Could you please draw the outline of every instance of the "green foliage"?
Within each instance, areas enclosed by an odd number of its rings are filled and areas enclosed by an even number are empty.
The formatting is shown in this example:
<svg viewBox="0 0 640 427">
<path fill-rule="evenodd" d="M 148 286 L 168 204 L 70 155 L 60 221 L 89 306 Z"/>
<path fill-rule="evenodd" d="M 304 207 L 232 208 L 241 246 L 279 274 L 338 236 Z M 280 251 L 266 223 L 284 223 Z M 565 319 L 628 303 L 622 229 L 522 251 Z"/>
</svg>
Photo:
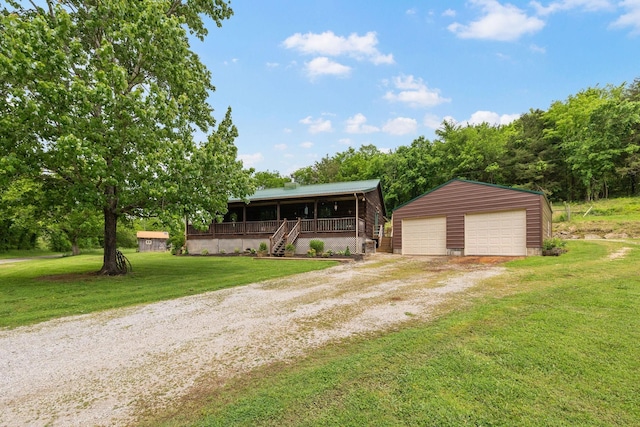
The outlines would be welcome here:
<svg viewBox="0 0 640 427">
<path fill-rule="evenodd" d="M 295 181 L 304 184 L 311 184 L 377 178 L 381 181 L 387 212 L 454 178 L 461 178 L 510 186 L 543 192 L 553 201 L 593 200 L 613 196 L 638 195 L 640 188 L 640 79 L 636 79 L 631 85 L 588 88 L 562 101 L 556 101 L 546 110 L 531 110 L 509 125 L 492 126 L 486 123 L 474 125 L 461 125 L 445 121 L 436 133 L 436 140 L 430 141 L 421 136 L 389 153 L 380 152 L 374 145 L 361 146 L 357 151 L 352 148 L 321 160 L 292 174 Z"/>
<path fill-rule="evenodd" d="M 283 187 L 287 183 L 292 182 L 292 179 L 289 177 L 285 177 L 281 176 L 279 172 L 276 171 L 272 172 L 268 171 L 254 172 L 253 177 L 255 181 L 256 188 L 260 189 L 279 188 Z"/>
<path fill-rule="evenodd" d="M 295 246 L 291 243 L 287 243 L 285 247 L 285 251 L 288 252 L 292 253 L 295 252 Z"/>
<path fill-rule="evenodd" d="M 311 239 L 309 243 L 310 249 L 312 249 L 318 254 L 322 254 L 324 251 L 324 241 L 317 239 Z"/>
<path fill-rule="evenodd" d="M 207 100 L 214 89 L 210 73 L 190 49 L 189 33 L 203 40 L 206 33 L 202 20 L 211 19 L 219 25 L 234 13 L 224 0 L 185 2 L 134 1 L 105 0 L 98 3 L 81 0 L 51 2 L 47 8 L 37 6 L 37 2 L 9 3 L 17 9 L 4 11 L 0 19 L 0 189 L 24 179 L 39 183 L 44 200 L 42 206 L 53 206 L 52 213 L 70 224 L 65 213 L 82 215 L 88 212 L 103 215 L 105 256 L 102 273 L 112 273 L 115 266 L 116 231 L 118 220 L 130 216 L 186 216 L 197 227 L 206 226 L 214 217 L 226 212 L 226 201 L 231 194 L 242 198 L 253 191 L 250 173 L 243 170 L 233 142 L 238 133 L 231 121 L 231 109 L 217 126 Z M 196 128 L 209 135 L 201 145 L 194 141 L 193 133 Z"/>
<path fill-rule="evenodd" d="M 171 234 L 166 244 L 170 247 L 171 255 L 175 255 L 179 253 L 185 245 L 186 242 L 184 234 L 180 233 Z"/>
<path fill-rule="evenodd" d="M 266 242 L 260 242 L 258 249 L 259 251 L 264 252 L 268 251 L 268 246 Z"/>
<path fill-rule="evenodd" d="M 348 256 L 352 255 L 351 254 L 349 247 L 347 246 L 344 252 L 344 255 Z"/>
<path fill-rule="evenodd" d="M 317 253 L 315 249 L 309 249 L 307 252 L 307 256 L 310 257 L 316 257 Z"/>
<path fill-rule="evenodd" d="M 557 248 L 560 249 L 564 249 L 566 246 L 566 241 L 562 240 L 561 238 L 556 237 L 552 238 L 544 239 L 542 247 L 543 250 L 552 250 Z"/>
</svg>

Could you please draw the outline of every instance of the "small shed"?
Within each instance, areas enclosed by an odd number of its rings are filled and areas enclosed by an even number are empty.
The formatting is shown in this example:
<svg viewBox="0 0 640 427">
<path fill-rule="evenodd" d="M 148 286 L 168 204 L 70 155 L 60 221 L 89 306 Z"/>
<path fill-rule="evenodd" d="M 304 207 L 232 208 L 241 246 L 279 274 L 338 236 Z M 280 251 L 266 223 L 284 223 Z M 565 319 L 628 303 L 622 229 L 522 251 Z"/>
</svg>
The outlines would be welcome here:
<svg viewBox="0 0 640 427">
<path fill-rule="evenodd" d="M 163 252 L 167 250 L 167 242 L 169 238 L 169 233 L 165 231 L 137 231 L 138 249 L 139 252 Z"/>
<path fill-rule="evenodd" d="M 539 192 L 459 179 L 454 179 L 434 189 L 399 207 L 393 212 L 393 252 L 408 255 L 481 255 L 516 256 L 541 255 L 543 240 L 551 236 L 552 228 L 552 212 L 550 204 L 543 193 Z"/>
</svg>

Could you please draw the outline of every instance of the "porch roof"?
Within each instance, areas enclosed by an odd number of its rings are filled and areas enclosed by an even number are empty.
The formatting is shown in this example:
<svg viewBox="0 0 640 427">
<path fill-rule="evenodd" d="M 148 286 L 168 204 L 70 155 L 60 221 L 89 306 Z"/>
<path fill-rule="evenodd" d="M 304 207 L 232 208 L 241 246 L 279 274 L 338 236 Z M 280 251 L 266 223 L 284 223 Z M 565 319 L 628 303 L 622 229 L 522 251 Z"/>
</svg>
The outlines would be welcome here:
<svg viewBox="0 0 640 427">
<path fill-rule="evenodd" d="M 344 195 L 356 193 L 364 193 L 375 190 L 379 185 L 379 179 L 370 180 L 343 182 L 309 185 L 300 185 L 292 184 L 284 187 L 258 190 L 252 195 L 248 197 L 248 201 L 278 200 L 296 198 Z M 240 202 L 243 200 L 236 198 L 231 198 L 228 202 Z"/>
</svg>

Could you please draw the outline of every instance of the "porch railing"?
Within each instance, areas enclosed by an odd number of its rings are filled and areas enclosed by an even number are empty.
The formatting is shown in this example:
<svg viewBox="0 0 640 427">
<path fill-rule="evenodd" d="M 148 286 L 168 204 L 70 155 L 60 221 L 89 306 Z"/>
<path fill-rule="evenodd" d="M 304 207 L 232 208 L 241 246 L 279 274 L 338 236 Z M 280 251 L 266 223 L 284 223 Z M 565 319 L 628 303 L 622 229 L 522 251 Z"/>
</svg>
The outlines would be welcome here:
<svg viewBox="0 0 640 427">
<path fill-rule="evenodd" d="M 217 235 L 267 234 L 273 235 L 281 225 L 283 221 L 272 220 L 268 221 L 253 221 L 229 223 L 217 223 L 211 227 L 209 233 L 212 231 Z M 355 231 L 356 217 L 346 217 L 344 218 L 338 218 L 306 219 L 300 221 L 300 233 L 333 233 Z M 359 219 L 359 234 L 363 235 L 365 231 L 365 220 Z"/>
</svg>

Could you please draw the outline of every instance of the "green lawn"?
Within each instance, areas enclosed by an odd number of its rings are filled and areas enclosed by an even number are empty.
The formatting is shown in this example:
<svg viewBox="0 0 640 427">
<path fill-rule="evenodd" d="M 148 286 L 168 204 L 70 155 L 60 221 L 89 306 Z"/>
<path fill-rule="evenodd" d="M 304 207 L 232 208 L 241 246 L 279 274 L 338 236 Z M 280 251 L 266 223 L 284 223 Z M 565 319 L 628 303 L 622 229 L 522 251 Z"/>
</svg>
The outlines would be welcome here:
<svg viewBox="0 0 640 427">
<path fill-rule="evenodd" d="M 43 256 L 61 256 L 62 254 L 58 253 L 45 249 L 32 249 L 30 250 L 16 250 L 0 251 L 0 259 L 19 258 L 29 258 Z"/>
<path fill-rule="evenodd" d="M 361 339 L 321 349 L 297 364 L 269 366 L 231 382 L 221 389 L 213 383 L 208 390 L 206 377 L 196 392 L 176 405 L 173 412 L 157 415 L 149 424 L 209 426 L 419 426 L 568 426 L 637 426 L 640 418 L 640 247 L 635 243 L 571 241 L 568 253 L 560 257 L 534 257 L 508 263 L 509 272 L 481 285 L 466 305 L 431 322 L 419 324 L 371 339 Z M 607 256 L 626 246 L 632 248 L 624 258 L 611 260 Z"/>
<path fill-rule="evenodd" d="M 12 327 L 39 322 L 53 318 L 170 299 L 249 283 L 328 267 L 337 263 L 324 261 L 256 259 L 249 257 L 178 257 L 163 253 L 131 253 L 126 254 L 133 266 L 133 273 L 122 277 L 103 277 L 92 274 L 101 268 L 102 254 L 94 254 L 52 259 L 43 259 L 0 265 L 0 327 Z"/>
</svg>

